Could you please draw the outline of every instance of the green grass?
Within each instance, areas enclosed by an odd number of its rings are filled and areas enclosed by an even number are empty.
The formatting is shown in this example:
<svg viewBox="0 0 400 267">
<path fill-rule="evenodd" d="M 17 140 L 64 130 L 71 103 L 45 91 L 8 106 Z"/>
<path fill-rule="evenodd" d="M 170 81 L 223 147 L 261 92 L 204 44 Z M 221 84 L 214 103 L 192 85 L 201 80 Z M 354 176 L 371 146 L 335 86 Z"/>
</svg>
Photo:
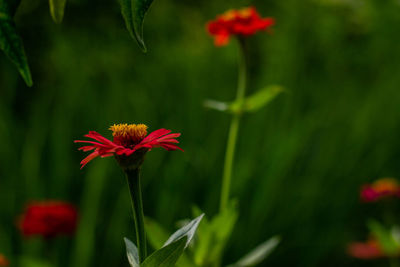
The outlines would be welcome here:
<svg viewBox="0 0 400 267">
<path fill-rule="evenodd" d="M 84 156 L 73 142 L 91 129 L 107 135 L 109 125 L 116 122 L 144 122 L 153 130 L 163 127 L 182 133 L 181 144 L 186 153 L 155 150 L 148 154 L 143 168 L 144 214 L 160 221 L 172 231 L 177 220 L 191 217 L 191 203 L 198 205 L 210 216 L 217 212 L 224 154 L 230 116 L 202 108 L 202 101 L 208 98 L 225 101 L 234 99 L 236 84 L 236 48 L 233 42 L 227 47 L 215 48 L 210 37 L 206 35 L 204 23 L 226 9 L 241 6 L 218 1 L 155 1 L 145 21 L 145 37 L 149 52 L 143 55 L 126 30 L 116 1 L 99 1 L 95 7 L 91 1 L 69 1 L 62 25 L 52 23 L 46 2 L 19 10 L 16 23 L 23 38 L 35 85 L 27 89 L 17 72 L 4 56 L 0 55 L 0 137 L 2 141 L 0 159 L 0 251 L 10 257 L 12 263 L 20 255 L 43 256 L 42 243 L 36 240 L 23 241 L 14 223 L 28 200 L 61 198 L 81 207 L 81 228 L 73 240 L 63 239 L 55 244 L 55 251 L 66 250 L 59 255 L 59 266 L 106 266 L 127 266 L 122 237 L 127 236 L 134 240 L 128 192 L 122 172 L 112 158 L 99 159 L 79 171 L 79 162 Z M 366 218 L 375 216 L 374 209 L 358 202 L 359 185 L 382 176 L 399 176 L 400 142 L 398 136 L 400 125 L 399 103 L 400 65 L 400 5 L 395 1 L 353 1 L 357 7 L 332 0 L 284 1 L 253 1 L 263 15 L 276 16 L 277 24 L 272 35 L 260 34 L 250 40 L 251 52 L 249 94 L 270 84 L 280 84 L 288 90 L 258 113 L 244 116 L 239 135 L 232 188 L 232 192 L 240 201 L 240 216 L 223 262 L 230 263 L 272 235 L 280 234 L 283 242 L 264 264 L 270 266 L 365 266 L 364 262 L 351 259 L 344 253 L 347 242 L 367 238 Z M 377 261 L 375 266 L 386 266 L 386 262 Z"/>
</svg>

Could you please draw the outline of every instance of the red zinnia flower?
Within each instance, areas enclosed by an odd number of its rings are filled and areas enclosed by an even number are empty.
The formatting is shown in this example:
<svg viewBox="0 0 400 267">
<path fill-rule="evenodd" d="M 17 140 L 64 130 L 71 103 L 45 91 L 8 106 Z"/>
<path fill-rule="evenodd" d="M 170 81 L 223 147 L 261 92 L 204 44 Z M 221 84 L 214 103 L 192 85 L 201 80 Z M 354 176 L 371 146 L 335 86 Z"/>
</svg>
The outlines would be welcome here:
<svg viewBox="0 0 400 267">
<path fill-rule="evenodd" d="M 155 147 L 162 147 L 167 150 L 183 150 L 174 144 L 180 143 L 175 138 L 179 137 L 181 133 L 171 133 L 171 130 L 161 129 L 155 131 L 147 135 L 147 126 L 143 124 L 115 124 L 109 128 L 113 133 L 113 141 L 111 141 L 102 136 L 98 133 L 94 131 L 90 131 L 85 137 L 94 139 L 96 141 L 78 140 L 74 142 L 87 143 L 91 145 L 84 146 L 78 149 L 85 151 L 95 150 L 81 161 L 81 168 L 82 168 L 93 159 L 100 156 L 101 157 L 115 156 L 119 159 L 129 159 L 130 156 L 134 156 L 136 151 L 138 154 L 145 153 Z"/>
<path fill-rule="evenodd" d="M 9 265 L 9 263 L 7 259 L 4 255 L 0 254 L 0 267 L 8 267 Z"/>
<path fill-rule="evenodd" d="M 355 258 L 364 259 L 374 259 L 378 258 L 383 257 L 385 256 L 380 247 L 380 244 L 375 240 L 371 239 L 364 243 L 362 242 L 354 242 L 350 244 L 349 245 L 347 249 L 348 254 L 353 257 Z"/>
<path fill-rule="evenodd" d="M 30 204 L 26 207 L 25 213 L 21 216 L 20 225 L 19 225 L 23 235 L 27 237 L 37 235 L 47 238 L 51 238 L 62 234 L 69 235 L 74 235 L 77 225 L 77 221 L 78 217 L 76 208 L 72 205 L 67 203 L 55 201 L 48 201 L 46 202 L 38 202 Z"/>
<path fill-rule="evenodd" d="M 398 183 L 395 179 L 391 178 L 383 178 L 376 181 L 372 184 L 366 185 L 363 186 L 360 195 L 361 195 L 361 199 L 365 202 L 373 202 L 385 197 L 400 197 L 400 187 Z"/>
<path fill-rule="evenodd" d="M 254 7 L 250 7 L 237 10 L 230 10 L 221 15 L 217 16 L 215 20 L 209 22 L 207 25 L 208 32 L 215 37 L 215 46 L 223 46 L 227 44 L 231 35 L 246 36 L 252 35 L 259 31 L 267 29 L 272 26 L 275 22 L 274 18 L 261 18 L 260 16 Z"/>
</svg>

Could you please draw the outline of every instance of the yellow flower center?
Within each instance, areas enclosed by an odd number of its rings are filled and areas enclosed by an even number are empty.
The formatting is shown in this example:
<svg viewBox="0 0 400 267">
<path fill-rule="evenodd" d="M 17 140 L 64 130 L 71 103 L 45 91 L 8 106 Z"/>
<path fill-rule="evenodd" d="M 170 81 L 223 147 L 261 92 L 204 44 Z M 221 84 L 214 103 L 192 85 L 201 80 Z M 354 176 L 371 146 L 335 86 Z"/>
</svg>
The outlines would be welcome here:
<svg viewBox="0 0 400 267">
<path fill-rule="evenodd" d="M 236 10 L 229 10 L 222 14 L 221 17 L 225 20 L 230 21 L 228 20 L 232 20 L 236 18 L 236 16 L 240 16 L 239 17 L 244 19 L 250 17 L 251 15 L 251 8 L 242 8 L 244 9 Z"/>
<path fill-rule="evenodd" d="M 110 127 L 109 130 L 111 130 L 114 138 L 114 142 L 117 144 L 122 145 L 126 147 L 130 147 L 135 145 L 145 138 L 144 137 L 147 135 L 147 129 L 148 127 L 144 124 L 128 124 L 124 123 L 126 124 L 115 124 Z"/>
<path fill-rule="evenodd" d="M 221 15 L 222 18 L 226 20 L 230 20 L 234 19 L 237 12 L 236 10 L 229 10 L 227 11 Z"/>
<path fill-rule="evenodd" d="M 247 18 L 250 17 L 252 13 L 251 12 L 252 9 L 250 8 L 245 8 L 243 9 L 242 9 L 238 11 L 239 15 L 243 18 Z"/>
</svg>

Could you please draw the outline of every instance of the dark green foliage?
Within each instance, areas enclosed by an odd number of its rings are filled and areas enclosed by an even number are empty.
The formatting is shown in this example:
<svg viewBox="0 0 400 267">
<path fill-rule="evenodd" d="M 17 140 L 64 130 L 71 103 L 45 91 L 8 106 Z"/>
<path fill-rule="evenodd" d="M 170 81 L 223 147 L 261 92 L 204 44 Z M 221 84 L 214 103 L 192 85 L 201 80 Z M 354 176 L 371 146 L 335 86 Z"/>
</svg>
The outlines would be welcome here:
<svg viewBox="0 0 400 267">
<path fill-rule="evenodd" d="M 206 35 L 204 23 L 215 15 L 240 4 L 224 1 L 160 1 L 153 6 L 146 22 L 146 39 L 153 47 L 146 55 L 133 46 L 122 21 L 119 6 L 113 1 L 99 1 L 94 9 L 92 0 L 70 0 L 68 4 L 68 20 L 56 26 L 49 17 L 47 2 L 32 10 L 18 10 L 17 24 L 29 51 L 31 68 L 35 73 L 35 90 L 27 90 L 5 56 L 0 56 L 0 217 L 0 250 L 14 262 L 21 255 L 39 258 L 44 254 L 44 243 L 39 240 L 23 240 L 15 227 L 15 222 L 26 201 L 33 199 L 64 199 L 79 205 L 81 212 L 81 227 L 73 240 L 64 238 L 54 243 L 56 266 L 127 266 L 126 255 L 122 236 L 133 236 L 128 190 L 120 169 L 112 158 L 96 159 L 81 171 L 79 163 L 83 155 L 72 142 L 93 129 L 111 138 L 107 129 L 111 124 L 121 122 L 144 122 L 153 130 L 163 127 L 182 133 L 180 140 L 184 152 L 166 152 L 156 148 L 149 153 L 143 166 L 143 180 L 145 215 L 153 218 L 171 233 L 177 220 L 191 217 L 191 203 L 197 204 L 211 219 L 217 210 L 229 115 L 204 109 L 202 104 L 205 99 L 233 101 L 236 89 L 237 53 L 235 42 L 224 48 L 214 48 L 212 38 Z M 273 235 L 280 234 L 282 241 L 263 266 L 388 266 L 384 260 L 370 263 L 351 259 L 345 253 L 347 243 L 355 240 L 364 241 L 369 233 L 364 221 L 369 218 L 379 219 L 377 205 L 359 203 L 359 185 L 383 176 L 400 177 L 400 114 L 399 110 L 400 58 L 400 7 L 397 1 L 365 0 L 363 5 L 353 7 L 347 3 L 360 1 L 272 0 L 252 2 L 263 15 L 276 17 L 277 22 L 272 34 L 259 34 L 251 38 L 249 45 L 251 51 L 248 96 L 269 84 L 280 84 L 286 91 L 257 112 L 243 115 L 233 179 L 233 196 L 239 199 L 239 217 L 227 246 L 223 263 L 230 264 Z"/>
<path fill-rule="evenodd" d="M 64 11 L 66 3 L 66 0 L 49 0 L 50 13 L 55 23 L 61 23 L 63 19 L 64 15 Z"/>
<path fill-rule="evenodd" d="M 28 86 L 32 86 L 32 81 L 30 72 L 22 41 L 20 37 L 17 32 L 13 18 L 16 9 L 20 1 L 8 0 L 0 0 L 0 49 L 4 52 L 17 68 L 23 78 Z"/>
<path fill-rule="evenodd" d="M 127 29 L 131 35 L 137 42 L 142 51 L 145 52 L 147 51 L 144 41 L 143 36 L 143 24 L 145 16 L 149 8 L 153 1 L 154 0 L 119 0 L 121 7 L 121 12 L 125 21 Z"/>
<path fill-rule="evenodd" d="M 158 266 L 163 267 L 173 267 L 181 254 L 182 254 L 187 240 L 187 236 L 173 242 L 166 246 L 156 251 L 152 254 L 143 262 L 142 266 L 145 267 L 154 267 Z"/>
</svg>

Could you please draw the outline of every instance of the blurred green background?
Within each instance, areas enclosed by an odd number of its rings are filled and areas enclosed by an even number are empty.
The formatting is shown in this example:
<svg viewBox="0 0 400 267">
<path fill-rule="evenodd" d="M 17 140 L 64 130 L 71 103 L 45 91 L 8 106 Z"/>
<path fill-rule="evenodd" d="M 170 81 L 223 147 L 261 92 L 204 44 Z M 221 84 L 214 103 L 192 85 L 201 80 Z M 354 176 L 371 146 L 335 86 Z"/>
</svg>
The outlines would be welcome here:
<svg viewBox="0 0 400 267">
<path fill-rule="evenodd" d="M 216 48 L 205 30 L 205 23 L 227 9 L 255 5 L 263 16 L 274 16 L 277 22 L 272 35 L 260 33 L 249 40 L 251 48 L 249 94 L 272 83 L 282 85 L 288 90 L 260 112 L 243 116 L 235 162 L 232 194 L 239 199 L 240 216 L 225 254 L 224 263 L 231 263 L 255 246 L 275 234 L 281 234 L 282 242 L 262 266 L 386 266 L 386 260 L 367 262 L 351 259 L 345 252 L 347 242 L 367 239 L 366 218 L 376 217 L 373 204 L 360 204 L 359 188 L 362 184 L 384 176 L 398 176 L 400 172 L 400 108 L 400 2 L 396 0 L 318 0 L 200 1 L 156 0 L 146 17 L 145 36 L 149 52 L 143 55 L 126 30 L 117 1 L 68 0 L 63 23 L 59 25 L 53 23 L 49 14 L 47 0 L 24 0 L 17 13 L 16 24 L 24 42 L 34 81 L 33 88 L 26 87 L 15 68 L 1 52 L 0 59 L 0 137 L 2 141 L 0 157 L 0 250 L 15 263 L 20 256 L 44 258 L 48 250 L 43 242 L 37 239 L 24 240 L 16 228 L 16 220 L 29 200 L 60 199 L 75 203 L 80 209 L 80 226 L 75 238 L 59 238 L 50 246 L 58 266 L 128 266 L 122 236 L 134 237 L 128 190 L 122 172 L 112 159 L 96 159 L 81 171 L 78 164 L 84 155 L 72 141 L 95 129 L 109 138 L 108 126 L 118 122 L 145 123 L 153 130 L 164 127 L 183 134 L 180 139 L 184 152 L 166 152 L 158 148 L 148 154 L 143 169 L 143 181 L 145 214 L 158 220 L 172 232 L 178 220 L 191 217 L 191 204 L 199 205 L 210 217 L 217 212 L 223 161 L 230 116 L 203 108 L 202 102 L 209 98 L 224 101 L 232 100 L 235 96 L 237 68 L 237 45 L 232 41 L 228 47 Z"/>
</svg>

